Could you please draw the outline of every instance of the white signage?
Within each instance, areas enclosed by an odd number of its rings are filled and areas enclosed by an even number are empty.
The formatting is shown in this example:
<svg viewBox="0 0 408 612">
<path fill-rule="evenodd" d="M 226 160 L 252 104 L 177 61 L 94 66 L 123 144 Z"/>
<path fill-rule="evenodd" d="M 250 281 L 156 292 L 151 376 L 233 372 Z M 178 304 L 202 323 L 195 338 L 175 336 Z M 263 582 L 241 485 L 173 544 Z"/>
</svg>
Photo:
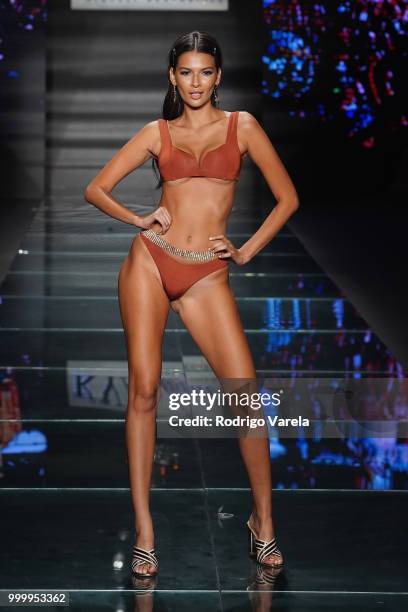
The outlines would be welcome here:
<svg viewBox="0 0 408 612">
<path fill-rule="evenodd" d="M 228 0 L 71 0 L 71 10 L 135 10 L 182 11 L 228 11 Z"/>
</svg>

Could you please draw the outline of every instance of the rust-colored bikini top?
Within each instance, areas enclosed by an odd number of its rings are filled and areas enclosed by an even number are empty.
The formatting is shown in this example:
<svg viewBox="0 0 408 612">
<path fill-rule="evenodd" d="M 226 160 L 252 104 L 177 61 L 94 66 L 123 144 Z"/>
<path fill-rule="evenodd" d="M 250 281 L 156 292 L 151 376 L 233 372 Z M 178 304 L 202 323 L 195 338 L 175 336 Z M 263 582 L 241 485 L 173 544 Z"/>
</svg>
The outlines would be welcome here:
<svg viewBox="0 0 408 612">
<path fill-rule="evenodd" d="M 161 177 L 163 181 L 175 180 L 180 178 L 193 177 L 208 177 L 229 180 L 238 180 L 240 172 L 242 159 L 240 150 L 238 145 L 237 134 L 238 110 L 230 113 L 228 124 L 227 138 L 225 143 L 205 153 L 200 164 L 194 155 L 175 146 L 172 143 L 167 121 L 163 119 L 158 120 L 161 138 L 161 148 L 158 158 L 158 164 Z"/>
</svg>

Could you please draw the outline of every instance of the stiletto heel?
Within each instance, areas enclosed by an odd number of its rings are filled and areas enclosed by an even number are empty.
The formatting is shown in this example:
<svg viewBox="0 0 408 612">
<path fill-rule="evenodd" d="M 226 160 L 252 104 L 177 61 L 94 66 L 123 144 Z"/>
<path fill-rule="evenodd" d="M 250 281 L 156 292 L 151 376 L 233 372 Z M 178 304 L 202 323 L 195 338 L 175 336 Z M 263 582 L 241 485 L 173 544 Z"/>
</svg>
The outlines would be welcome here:
<svg viewBox="0 0 408 612">
<path fill-rule="evenodd" d="M 152 577 L 157 574 L 158 562 L 155 552 L 155 547 L 148 551 L 135 545 L 133 547 L 133 553 L 131 565 L 132 571 L 134 575 L 142 577 Z M 144 563 L 146 563 L 154 565 L 155 569 L 153 572 L 138 572 L 136 568 Z"/>
<path fill-rule="evenodd" d="M 249 557 L 255 557 L 256 555 L 256 553 L 254 545 L 254 540 L 252 532 L 247 522 L 248 538 Z"/>
<path fill-rule="evenodd" d="M 248 520 L 246 524 L 249 532 L 249 554 L 251 557 L 255 556 L 258 563 L 264 566 L 277 568 L 283 566 L 283 562 L 277 563 L 263 562 L 266 558 L 272 555 L 282 557 L 282 553 L 278 548 L 276 542 L 276 537 L 273 537 L 272 540 L 262 540 L 258 538 L 256 533 L 250 525 Z"/>
</svg>

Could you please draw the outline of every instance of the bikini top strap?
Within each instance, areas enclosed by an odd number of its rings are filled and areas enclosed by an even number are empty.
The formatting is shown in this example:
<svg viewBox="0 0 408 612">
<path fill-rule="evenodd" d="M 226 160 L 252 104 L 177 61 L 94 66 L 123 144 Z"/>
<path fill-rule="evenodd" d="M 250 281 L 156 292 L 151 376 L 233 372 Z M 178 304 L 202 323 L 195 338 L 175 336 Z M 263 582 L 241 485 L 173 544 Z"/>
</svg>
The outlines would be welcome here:
<svg viewBox="0 0 408 612">
<path fill-rule="evenodd" d="M 161 139 L 161 149 L 160 153 L 162 154 L 165 149 L 167 149 L 171 148 L 171 140 L 166 120 L 162 119 L 164 118 L 159 118 L 158 121 Z"/>
<path fill-rule="evenodd" d="M 231 114 L 228 127 L 227 140 L 228 144 L 230 142 L 235 142 L 237 138 L 237 131 L 238 115 L 239 111 L 233 111 Z"/>
</svg>

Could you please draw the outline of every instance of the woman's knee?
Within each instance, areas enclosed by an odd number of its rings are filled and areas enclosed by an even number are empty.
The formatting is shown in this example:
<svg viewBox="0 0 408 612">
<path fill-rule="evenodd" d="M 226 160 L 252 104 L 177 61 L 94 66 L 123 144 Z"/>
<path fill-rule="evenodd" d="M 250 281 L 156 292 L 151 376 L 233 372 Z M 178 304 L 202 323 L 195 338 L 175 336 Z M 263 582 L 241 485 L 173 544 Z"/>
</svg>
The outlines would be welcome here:
<svg viewBox="0 0 408 612">
<path fill-rule="evenodd" d="M 154 411 L 157 406 L 159 387 L 158 382 L 143 382 L 145 383 L 131 384 L 129 385 L 128 404 L 128 409 L 133 410 L 139 413 L 146 413 Z"/>
</svg>

